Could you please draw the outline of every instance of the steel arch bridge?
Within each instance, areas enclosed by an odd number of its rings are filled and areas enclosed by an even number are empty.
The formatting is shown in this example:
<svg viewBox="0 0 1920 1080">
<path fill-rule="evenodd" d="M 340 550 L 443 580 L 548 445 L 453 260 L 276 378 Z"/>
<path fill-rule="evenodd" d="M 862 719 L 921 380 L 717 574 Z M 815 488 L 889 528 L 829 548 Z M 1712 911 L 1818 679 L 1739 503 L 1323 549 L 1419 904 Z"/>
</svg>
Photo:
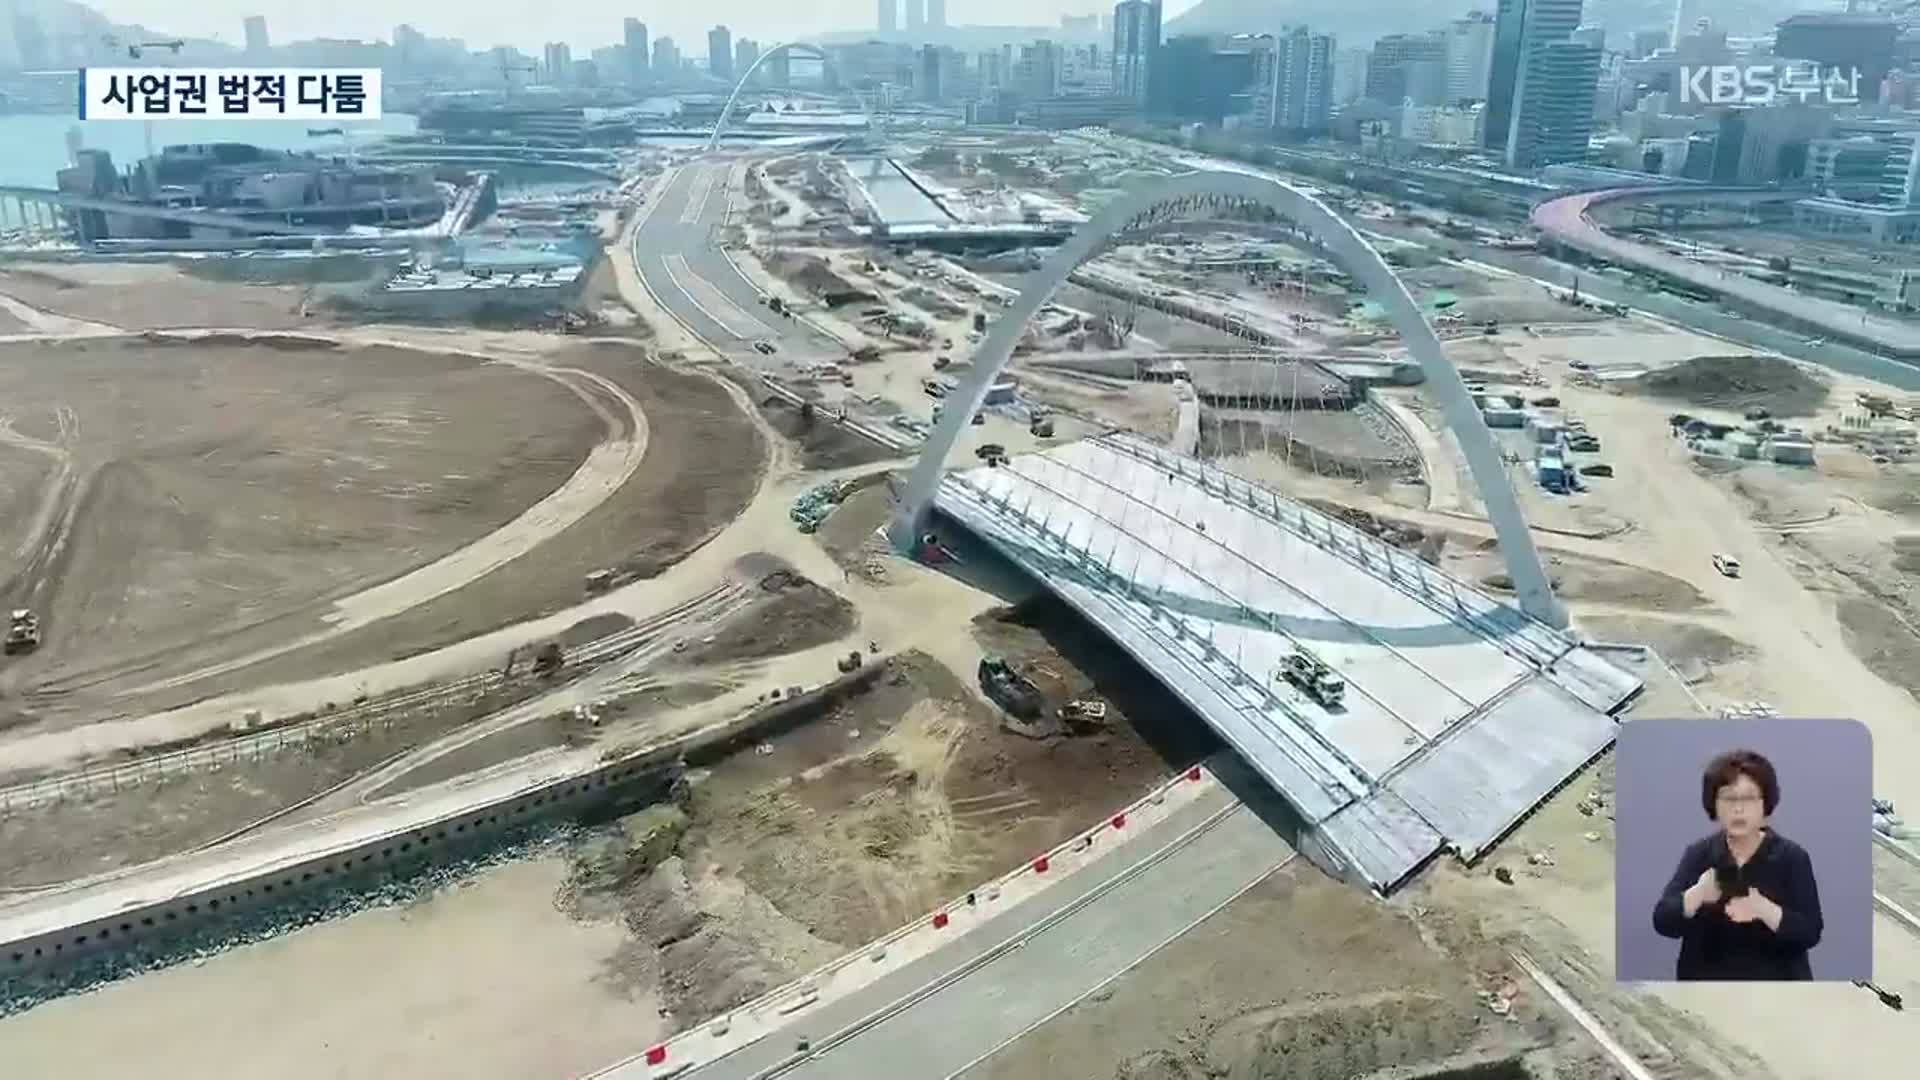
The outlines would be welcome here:
<svg viewBox="0 0 1920 1080">
<path fill-rule="evenodd" d="M 717 148 L 738 98 L 755 72 L 770 59 L 777 55 L 798 53 L 820 61 L 824 64 L 832 63 L 828 52 L 817 46 L 802 42 L 782 42 L 762 52 L 746 70 L 742 72 L 715 122 L 713 130 L 705 146 L 705 150 L 711 152 Z M 872 115 L 868 112 L 868 123 L 872 126 Z M 863 100 L 862 105 L 865 112 L 865 104 Z"/>
<path fill-rule="evenodd" d="M 1186 172 L 1140 187 L 1112 203 L 1079 229 L 1026 279 L 1015 302 L 998 317 L 975 353 L 970 373 L 952 393 L 913 470 L 891 531 L 895 545 L 910 551 L 925 530 L 946 463 L 972 417 L 983 405 L 989 388 L 1008 362 L 1028 322 L 1077 268 L 1120 236 L 1199 214 L 1288 221 L 1365 286 L 1368 296 L 1383 307 L 1440 400 L 1446 422 L 1458 439 L 1492 524 L 1522 612 L 1559 630 L 1569 625 L 1566 614 L 1554 595 L 1496 445 L 1463 380 L 1409 293 L 1376 249 L 1316 198 L 1277 179 L 1225 170 Z"/>
</svg>

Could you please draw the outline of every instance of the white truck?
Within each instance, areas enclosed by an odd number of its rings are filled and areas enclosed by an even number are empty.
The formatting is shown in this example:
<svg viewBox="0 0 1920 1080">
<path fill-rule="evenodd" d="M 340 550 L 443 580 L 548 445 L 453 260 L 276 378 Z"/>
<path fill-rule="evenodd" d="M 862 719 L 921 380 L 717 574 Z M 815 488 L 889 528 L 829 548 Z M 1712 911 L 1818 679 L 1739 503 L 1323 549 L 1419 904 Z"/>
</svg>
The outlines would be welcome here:
<svg viewBox="0 0 1920 1080">
<path fill-rule="evenodd" d="M 1304 647 L 1296 646 L 1283 662 L 1280 676 L 1326 708 L 1337 709 L 1344 702 L 1345 681 L 1320 659 Z"/>
<path fill-rule="evenodd" d="M 10 615 L 9 625 L 4 641 L 4 653 L 15 654 L 29 652 L 37 648 L 40 643 L 41 635 L 37 617 L 30 609 L 14 609 Z"/>
</svg>

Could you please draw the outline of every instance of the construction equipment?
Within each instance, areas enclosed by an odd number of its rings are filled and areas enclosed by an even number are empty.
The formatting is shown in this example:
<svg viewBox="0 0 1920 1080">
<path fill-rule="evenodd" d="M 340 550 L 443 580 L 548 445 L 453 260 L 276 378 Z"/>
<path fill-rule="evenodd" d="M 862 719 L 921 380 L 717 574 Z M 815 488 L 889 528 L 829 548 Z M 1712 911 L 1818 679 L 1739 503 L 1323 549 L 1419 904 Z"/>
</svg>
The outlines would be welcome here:
<svg viewBox="0 0 1920 1080">
<path fill-rule="evenodd" d="M 1054 423 L 1050 417 L 1035 417 L 1030 424 L 1030 434 L 1039 438 L 1051 438 L 1054 434 Z"/>
<path fill-rule="evenodd" d="M 37 648 L 41 640 L 41 633 L 37 616 L 29 609 L 16 609 L 11 612 L 8 630 L 4 640 L 4 653 L 15 654 L 30 652 Z"/>
<path fill-rule="evenodd" d="M 859 650 L 854 650 L 837 660 L 837 669 L 844 674 L 849 674 L 856 671 L 863 665 L 864 659 Z"/>
<path fill-rule="evenodd" d="M 1036 721 L 1042 713 L 1044 701 L 1041 693 L 1034 683 L 1016 670 L 1004 658 L 989 656 L 981 660 L 978 670 L 978 677 L 982 689 L 989 699 L 1017 718 Z"/>
<path fill-rule="evenodd" d="M 1103 724 L 1106 720 L 1107 708 L 1105 701 L 1089 698 L 1071 700 L 1060 708 L 1059 717 L 1065 723 L 1091 726 Z"/>
<path fill-rule="evenodd" d="M 1284 661 L 1281 676 L 1325 707 L 1331 709 L 1340 707 L 1344 699 L 1345 682 L 1329 666 L 1304 647 L 1296 646 Z"/>
</svg>

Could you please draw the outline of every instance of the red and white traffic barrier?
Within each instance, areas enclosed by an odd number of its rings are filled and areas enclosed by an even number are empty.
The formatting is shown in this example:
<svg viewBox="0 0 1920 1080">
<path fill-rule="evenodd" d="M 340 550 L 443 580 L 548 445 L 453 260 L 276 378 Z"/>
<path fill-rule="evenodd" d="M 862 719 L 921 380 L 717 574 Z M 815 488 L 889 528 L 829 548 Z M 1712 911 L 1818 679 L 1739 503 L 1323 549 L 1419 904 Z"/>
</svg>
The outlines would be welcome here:
<svg viewBox="0 0 1920 1080">
<path fill-rule="evenodd" d="M 923 957 L 1017 903 L 1032 896 L 1100 858 L 1204 793 L 1217 783 L 1210 770 L 1195 765 L 1086 830 L 1026 862 L 1014 870 L 940 906 L 929 914 L 711 1021 L 668 1038 L 633 1057 L 592 1075 L 597 1080 L 665 1080 L 767 1037 L 816 1005 L 834 1001 L 869 984 L 874 978 Z"/>
</svg>

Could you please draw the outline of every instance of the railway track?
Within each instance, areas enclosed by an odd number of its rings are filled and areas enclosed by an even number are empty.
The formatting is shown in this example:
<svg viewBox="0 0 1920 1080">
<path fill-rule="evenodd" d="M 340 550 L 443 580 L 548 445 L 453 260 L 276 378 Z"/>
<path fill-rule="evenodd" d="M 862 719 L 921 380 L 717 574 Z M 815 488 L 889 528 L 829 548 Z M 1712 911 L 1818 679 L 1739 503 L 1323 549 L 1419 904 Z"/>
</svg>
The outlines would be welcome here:
<svg viewBox="0 0 1920 1080">
<path fill-rule="evenodd" d="M 358 703 L 319 715 L 178 750 L 149 755 L 107 765 L 97 765 L 0 788 L 0 814 L 13 813 L 103 790 L 111 791 L 240 760 L 254 759 L 308 742 L 380 723 L 409 710 L 477 699 L 509 680 L 504 671 L 488 670 L 453 680 Z M 744 589 L 728 582 L 633 625 L 567 651 L 562 669 L 600 664 L 646 645 L 689 619 L 713 616 L 739 600 Z"/>
</svg>

